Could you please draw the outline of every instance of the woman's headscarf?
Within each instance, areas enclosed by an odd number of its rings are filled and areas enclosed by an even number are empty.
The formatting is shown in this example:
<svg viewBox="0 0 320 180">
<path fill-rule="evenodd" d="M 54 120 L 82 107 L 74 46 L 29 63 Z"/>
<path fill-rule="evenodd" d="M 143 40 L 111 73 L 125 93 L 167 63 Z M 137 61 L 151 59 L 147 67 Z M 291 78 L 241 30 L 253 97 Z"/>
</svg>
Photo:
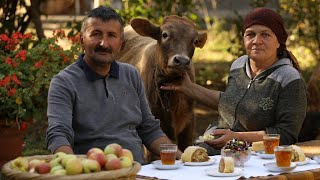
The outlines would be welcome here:
<svg viewBox="0 0 320 180">
<path fill-rule="evenodd" d="M 284 27 L 284 25 L 282 17 L 277 13 L 271 9 L 267 8 L 255 8 L 249 13 L 245 16 L 243 24 L 242 34 L 244 34 L 245 30 L 249 27 L 256 24 L 261 25 L 263 25 L 269 28 L 273 31 L 277 38 L 279 43 L 280 43 L 280 47 L 278 49 L 278 57 L 281 56 L 279 57 L 285 56 L 282 54 L 287 54 L 288 57 L 291 61 L 294 67 L 300 72 L 300 68 L 297 60 L 293 54 L 286 48 L 286 42 L 288 35 Z"/>
</svg>

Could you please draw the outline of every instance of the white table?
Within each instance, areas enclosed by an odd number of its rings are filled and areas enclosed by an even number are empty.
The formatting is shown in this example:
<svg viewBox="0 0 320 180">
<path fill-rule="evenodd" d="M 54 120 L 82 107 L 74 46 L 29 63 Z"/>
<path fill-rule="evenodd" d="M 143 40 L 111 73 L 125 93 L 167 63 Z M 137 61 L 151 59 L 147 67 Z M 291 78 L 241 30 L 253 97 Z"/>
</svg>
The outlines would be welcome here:
<svg viewBox="0 0 320 180">
<path fill-rule="evenodd" d="M 138 173 L 138 175 L 154 177 L 161 179 L 184 180 L 204 180 L 208 179 L 212 180 L 217 179 L 233 179 L 231 180 L 237 179 L 242 176 L 248 178 L 252 176 L 266 176 L 271 174 L 274 175 L 281 174 L 279 173 L 269 172 L 262 164 L 270 162 L 275 162 L 275 159 L 268 160 L 262 159 L 256 155 L 252 155 L 249 161 L 246 162 L 244 166 L 242 175 L 237 176 L 233 177 L 218 177 L 208 176 L 205 171 L 207 169 L 218 167 L 220 159 L 220 155 L 215 156 L 211 156 L 210 158 L 214 158 L 217 160 L 214 164 L 207 166 L 186 166 L 184 165 L 177 169 L 173 170 L 159 170 L 155 168 L 152 164 L 144 165 Z M 320 164 L 313 160 L 310 160 L 308 164 L 300 166 L 298 166 L 290 172 L 295 172 L 308 170 L 313 169 L 320 168 Z"/>
</svg>

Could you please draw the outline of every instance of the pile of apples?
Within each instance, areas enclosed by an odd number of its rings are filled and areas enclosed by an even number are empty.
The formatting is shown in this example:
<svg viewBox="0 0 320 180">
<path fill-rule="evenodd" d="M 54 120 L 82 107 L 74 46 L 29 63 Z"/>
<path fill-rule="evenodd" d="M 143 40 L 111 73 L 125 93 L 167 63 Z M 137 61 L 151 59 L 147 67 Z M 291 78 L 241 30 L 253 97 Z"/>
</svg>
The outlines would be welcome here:
<svg viewBox="0 0 320 180">
<path fill-rule="evenodd" d="M 11 169 L 19 170 L 25 172 L 29 172 L 42 174 L 63 175 L 74 175 L 84 173 L 90 173 L 102 171 L 117 170 L 117 169 L 128 168 L 132 166 L 134 160 L 132 152 L 130 150 L 122 148 L 119 144 L 114 143 L 106 146 L 103 150 L 95 147 L 88 150 L 86 156 L 80 157 L 72 154 L 68 154 L 61 152 L 54 154 L 52 160 L 48 161 L 41 159 L 33 159 L 29 161 L 26 157 L 19 157 L 13 160 L 10 165 Z"/>
</svg>

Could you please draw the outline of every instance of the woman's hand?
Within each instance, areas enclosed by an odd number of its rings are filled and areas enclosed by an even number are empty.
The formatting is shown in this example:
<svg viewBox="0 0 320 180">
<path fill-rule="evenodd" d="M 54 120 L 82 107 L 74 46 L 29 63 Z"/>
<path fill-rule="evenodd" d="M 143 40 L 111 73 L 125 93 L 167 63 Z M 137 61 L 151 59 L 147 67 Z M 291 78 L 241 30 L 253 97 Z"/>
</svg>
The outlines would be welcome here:
<svg viewBox="0 0 320 180">
<path fill-rule="evenodd" d="M 236 135 L 234 131 L 232 131 L 229 129 L 217 129 L 211 134 L 215 136 L 220 136 L 219 138 L 209 141 L 204 142 L 216 149 L 221 149 L 225 145 L 227 141 L 237 137 L 234 136 Z"/>
<path fill-rule="evenodd" d="M 191 87 L 193 83 L 190 78 L 188 74 L 187 73 L 183 73 L 185 74 L 183 75 L 182 80 L 180 84 L 171 84 L 173 83 L 163 85 L 159 88 L 162 90 L 166 90 L 177 91 L 184 93 L 187 93 L 187 90 Z"/>
</svg>

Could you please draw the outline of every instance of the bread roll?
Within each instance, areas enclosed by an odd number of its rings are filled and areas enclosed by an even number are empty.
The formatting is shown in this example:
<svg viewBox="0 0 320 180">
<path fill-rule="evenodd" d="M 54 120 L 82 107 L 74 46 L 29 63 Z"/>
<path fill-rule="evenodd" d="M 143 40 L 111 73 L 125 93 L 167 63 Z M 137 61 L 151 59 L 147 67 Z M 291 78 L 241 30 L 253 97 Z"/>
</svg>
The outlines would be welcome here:
<svg viewBox="0 0 320 180">
<path fill-rule="evenodd" d="M 208 154 L 206 149 L 198 146 L 189 146 L 189 147 L 185 149 L 181 157 L 183 163 L 184 162 L 204 162 L 209 160 Z"/>
<path fill-rule="evenodd" d="M 234 171 L 234 159 L 231 157 L 221 157 L 219 164 L 219 172 L 222 173 L 233 173 Z"/>
<path fill-rule="evenodd" d="M 263 141 L 256 141 L 258 142 L 254 142 L 253 141 L 251 150 L 254 151 L 263 151 L 264 149 L 264 145 Z"/>
<path fill-rule="evenodd" d="M 306 158 L 304 153 L 300 147 L 296 145 L 291 145 L 291 146 L 293 150 L 291 161 L 294 162 L 301 161 L 305 161 Z"/>
</svg>

